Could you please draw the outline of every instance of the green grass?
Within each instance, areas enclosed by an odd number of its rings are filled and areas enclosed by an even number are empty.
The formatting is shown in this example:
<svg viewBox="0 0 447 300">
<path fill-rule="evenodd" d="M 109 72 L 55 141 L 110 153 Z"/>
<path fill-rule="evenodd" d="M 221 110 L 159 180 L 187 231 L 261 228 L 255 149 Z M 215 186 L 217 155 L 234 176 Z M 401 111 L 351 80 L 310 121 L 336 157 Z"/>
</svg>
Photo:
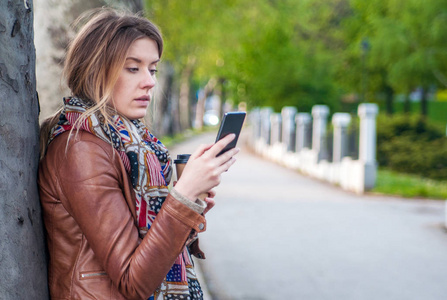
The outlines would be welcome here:
<svg viewBox="0 0 447 300">
<path fill-rule="evenodd" d="M 195 133 L 191 130 L 192 131 L 187 131 L 183 133 L 181 133 L 174 135 L 170 135 L 162 136 L 160 139 L 165 146 L 166 147 L 169 149 L 170 148 L 174 145 L 181 142 L 189 137 L 193 136 Z"/>
<path fill-rule="evenodd" d="M 440 199 L 447 200 L 447 181 L 440 181 L 428 179 L 416 175 L 404 174 L 379 168 L 377 176 L 376 187 L 370 191 L 373 192 L 383 194 L 394 195 L 411 198 L 421 198 Z"/>
</svg>

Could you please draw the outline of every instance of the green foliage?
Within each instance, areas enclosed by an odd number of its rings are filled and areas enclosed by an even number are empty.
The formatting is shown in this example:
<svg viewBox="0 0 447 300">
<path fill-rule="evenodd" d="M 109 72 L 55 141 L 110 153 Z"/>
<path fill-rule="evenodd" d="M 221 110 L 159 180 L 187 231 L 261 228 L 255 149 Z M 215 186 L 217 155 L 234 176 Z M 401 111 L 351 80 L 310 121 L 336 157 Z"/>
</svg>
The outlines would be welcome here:
<svg viewBox="0 0 447 300">
<path fill-rule="evenodd" d="M 435 199 L 447 199 L 447 181 L 443 180 L 435 180 L 424 178 L 418 175 L 404 174 L 382 168 L 378 170 L 376 185 L 372 191 L 372 192 L 386 194 L 396 195 L 406 197 L 421 197 Z"/>
<path fill-rule="evenodd" d="M 428 111 L 428 115 L 429 119 L 440 124 L 444 127 L 444 131 L 445 130 L 445 126 L 447 126 L 447 102 L 429 102 Z"/>
<path fill-rule="evenodd" d="M 445 138 L 432 141 L 425 139 L 415 139 L 415 136 L 411 135 L 405 135 L 396 138 L 389 142 L 382 145 L 381 151 L 387 158 L 389 167 L 400 172 L 418 174 L 428 178 L 439 179 L 447 179 L 447 143 Z"/>
<path fill-rule="evenodd" d="M 253 105 L 268 105 L 278 110 L 287 105 L 297 106 L 299 110 L 310 110 L 312 105 L 319 103 L 325 103 L 334 108 L 336 96 L 336 90 L 331 78 L 333 68 L 329 57 L 315 55 L 314 49 L 306 49 L 306 44 L 296 40 L 295 32 L 285 26 L 278 15 L 269 21 L 263 20 L 256 26 L 257 30 L 241 40 L 242 50 L 235 66 L 237 77 L 228 75 L 239 84 L 236 97 Z M 240 89 L 241 84 L 244 89 Z"/>
<path fill-rule="evenodd" d="M 443 102 L 429 101 L 428 104 L 428 112 L 427 119 L 431 122 L 441 126 L 440 130 L 446 130 L 445 126 L 447 125 L 447 102 Z M 409 108 L 409 112 L 413 115 L 417 115 L 420 110 L 420 102 L 411 102 Z M 404 108 L 405 102 L 396 102 L 396 100 L 393 104 L 393 111 L 398 114 L 404 112 Z M 379 111 L 385 111 L 385 103 L 379 101 Z"/>
<path fill-rule="evenodd" d="M 277 110 L 286 105 L 293 105 L 306 112 L 315 104 L 328 104 L 333 112 L 340 107 L 339 102 L 343 94 L 365 94 L 365 100 L 371 101 L 379 93 L 390 95 L 395 92 L 408 94 L 415 87 L 447 86 L 447 2 L 443 0 L 332 0 L 284 0 L 280 1 L 264 0 L 146 0 L 146 6 L 152 19 L 161 27 L 166 43 L 165 59 L 170 61 L 180 75 L 185 69 L 190 70 L 196 84 L 202 86 L 212 77 L 225 79 L 226 96 L 236 102 L 245 101 L 254 106 L 272 106 Z"/>
<path fill-rule="evenodd" d="M 338 80 L 339 84 L 349 91 L 359 94 L 365 93 L 368 101 L 375 99 L 377 94 L 387 94 L 391 100 L 393 92 L 403 93 L 407 94 L 417 87 L 422 87 L 427 90 L 431 86 L 447 86 L 447 39 L 445 30 L 447 23 L 447 2 L 442 0 L 372 0 L 368 1 L 358 0 L 350 0 L 351 15 L 343 19 L 342 28 L 346 49 L 341 52 L 341 60 L 337 67 Z M 361 47 L 365 40 L 370 47 Z"/>
<path fill-rule="evenodd" d="M 391 117 L 380 115 L 377 122 L 377 157 L 380 166 L 388 167 L 393 170 L 406 173 L 418 174 L 428 178 L 439 179 L 447 179 L 447 139 L 443 131 L 439 128 L 429 123 L 424 119 L 414 116 L 398 115 Z"/>
<path fill-rule="evenodd" d="M 292 0 L 278 1 L 259 0 L 255 2 L 234 0 L 218 1 L 197 0 L 193 1 L 178 1 L 153 0 L 146 3 L 153 20 L 162 28 L 166 42 L 165 59 L 171 61 L 179 74 L 189 65 L 194 69 L 194 80 L 202 84 L 212 77 L 226 79 L 226 94 L 236 102 L 245 101 L 252 105 L 270 105 L 278 109 L 285 105 L 295 105 L 301 110 L 309 110 L 315 103 L 324 103 L 335 109 L 340 92 L 334 83 L 334 55 L 325 47 L 336 40 L 331 30 L 341 17 L 332 8 L 345 0 L 334 1 L 334 4 L 326 4 L 326 1 L 311 1 L 297 2 Z"/>
</svg>

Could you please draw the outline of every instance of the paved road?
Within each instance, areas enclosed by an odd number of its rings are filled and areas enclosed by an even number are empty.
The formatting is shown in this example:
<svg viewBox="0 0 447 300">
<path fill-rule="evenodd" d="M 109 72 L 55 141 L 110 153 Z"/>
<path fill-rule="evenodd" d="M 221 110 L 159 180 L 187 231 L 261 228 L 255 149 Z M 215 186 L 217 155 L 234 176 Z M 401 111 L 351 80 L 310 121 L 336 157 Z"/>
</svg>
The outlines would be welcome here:
<svg viewBox="0 0 447 300">
<path fill-rule="evenodd" d="M 208 257 L 200 265 L 213 299 L 226 300 L 309 299 L 313 300 L 340 299 L 346 300 L 447 299 L 447 233 L 443 226 L 444 220 L 444 201 L 412 200 L 370 195 L 359 196 L 322 182 L 305 177 L 295 172 L 261 159 L 243 148 L 235 165 L 222 178 L 222 183 L 217 189 L 217 206 L 207 215 L 208 229 L 201 237 L 201 244 Z M 171 153 L 191 152 L 198 144 L 212 142 L 215 134 L 206 134 L 183 143 L 172 149 Z"/>
</svg>

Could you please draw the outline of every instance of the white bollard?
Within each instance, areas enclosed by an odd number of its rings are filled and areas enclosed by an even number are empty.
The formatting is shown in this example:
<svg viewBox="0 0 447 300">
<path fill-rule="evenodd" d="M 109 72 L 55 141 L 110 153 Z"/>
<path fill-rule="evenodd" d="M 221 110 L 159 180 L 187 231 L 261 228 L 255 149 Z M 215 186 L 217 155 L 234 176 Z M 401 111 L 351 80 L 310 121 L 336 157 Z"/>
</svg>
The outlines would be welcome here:
<svg viewBox="0 0 447 300">
<path fill-rule="evenodd" d="M 371 103 L 364 103 L 359 105 L 358 110 L 358 114 L 360 118 L 359 158 L 359 159 L 365 163 L 376 163 L 376 116 L 378 113 L 378 105 Z"/>
<path fill-rule="evenodd" d="M 261 138 L 266 145 L 270 145 L 271 125 L 270 120 L 270 116 L 273 112 L 273 109 L 270 107 L 264 107 L 260 109 L 261 127 Z"/>
<path fill-rule="evenodd" d="M 359 105 L 358 110 L 358 114 L 360 118 L 360 126 L 359 149 L 359 161 L 363 166 L 363 190 L 367 190 L 372 188 L 375 186 L 377 169 L 376 154 L 376 116 L 378 113 L 378 105 L 371 103 L 364 103 Z"/>
<path fill-rule="evenodd" d="M 333 141 L 333 162 L 341 162 L 342 158 L 347 155 L 348 150 L 347 147 L 347 128 L 351 121 L 351 115 L 348 113 L 334 113 L 332 119 L 332 123 L 334 128 Z"/>
<path fill-rule="evenodd" d="M 286 147 L 286 151 L 295 151 L 295 134 L 296 130 L 295 123 L 295 116 L 298 110 L 294 107 L 288 106 L 282 108 L 281 112 L 282 122 L 282 142 L 285 146 Z"/>
<path fill-rule="evenodd" d="M 270 115 L 271 131 L 271 138 L 270 136 L 271 145 L 273 145 L 281 142 L 282 122 L 280 113 L 274 113 Z"/>
<path fill-rule="evenodd" d="M 311 126 L 310 128 L 311 122 L 311 115 L 308 113 L 298 113 L 295 118 L 296 124 L 296 152 L 300 152 L 302 149 L 306 148 L 310 148 L 311 142 L 308 133 L 310 134 Z"/>
<path fill-rule="evenodd" d="M 317 157 L 318 161 L 322 160 L 327 158 L 326 139 L 326 133 L 327 117 L 329 113 L 329 108 L 325 105 L 314 105 L 312 108 L 313 123 L 312 142 L 312 150 L 317 153 Z"/>
<path fill-rule="evenodd" d="M 250 122 L 252 126 L 252 139 L 255 141 L 259 140 L 261 137 L 261 120 L 260 109 L 256 107 L 251 111 L 249 115 L 250 119 Z"/>
</svg>

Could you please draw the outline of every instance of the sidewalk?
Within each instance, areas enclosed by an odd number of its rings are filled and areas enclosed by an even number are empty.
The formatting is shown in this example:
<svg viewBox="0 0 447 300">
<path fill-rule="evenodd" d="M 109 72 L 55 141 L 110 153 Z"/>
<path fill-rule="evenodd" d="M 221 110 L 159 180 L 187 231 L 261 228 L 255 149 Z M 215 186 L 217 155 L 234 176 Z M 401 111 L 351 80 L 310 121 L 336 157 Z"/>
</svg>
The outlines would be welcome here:
<svg viewBox="0 0 447 300">
<path fill-rule="evenodd" d="M 202 290 L 204 294 L 203 300 L 213 300 L 213 299 L 208 288 L 207 283 L 203 274 L 200 261 L 199 263 L 198 260 L 198 259 L 193 258 L 195 267 L 196 275 L 197 273 L 198 280 L 201 286 Z"/>
<path fill-rule="evenodd" d="M 216 206 L 207 216 L 208 230 L 201 234 L 201 246 L 208 258 L 196 266 L 204 265 L 200 276 L 205 277 L 201 282 L 212 295 L 220 300 L 243 300 L 249 299 L 266 300 L 289 299 L 334 300 L 405 300 L 412 299 L 437 300 L 446 299 L 447 287 L 441 279 L 447 277 L 447 235 L 444 227 L 445 213 L 444 201 L 421 200 L 371 195 L 362 196 L 344 191 L 338 187 L 315 180 L 260 158 L 243 148 L 231 170 L 222 176 L 222 182 L 217 189 Z M 200 143 L 212 143 L 216 134 L 210 133 L 186 141 L 171 150 L 173 158 L 178 153 L 192 153 Z"/>
</svg>

